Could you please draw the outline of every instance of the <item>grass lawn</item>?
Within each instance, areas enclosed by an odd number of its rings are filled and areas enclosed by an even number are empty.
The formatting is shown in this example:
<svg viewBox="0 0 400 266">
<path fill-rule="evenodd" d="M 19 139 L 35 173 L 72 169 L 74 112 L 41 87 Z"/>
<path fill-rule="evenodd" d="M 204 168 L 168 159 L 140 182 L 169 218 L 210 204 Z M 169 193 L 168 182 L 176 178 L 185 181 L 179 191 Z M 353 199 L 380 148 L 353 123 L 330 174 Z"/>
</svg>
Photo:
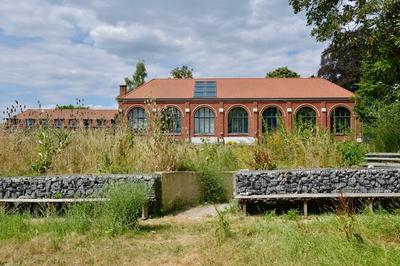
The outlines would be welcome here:
<svg viewBox="0 0 400 266">
<path fill-rule="evenodd" d="M 400 265 L 400 215 L 382 213 L 376 214 L 361 214 L 353 216 L 328 214 L 303 218 L 290 211 L 289 214 L 278 216 L 269 214 L 265 215 L 245 217 L 237 213 L 227 213 L 217 217 L 191 218 L 180 215 L 163 217 L 139 222 L 139 230 L 126 231 L 115 235 L 86 216 L 80 220 L 56 217 L 35 219 L 29 216 L 0 214 L 0 264 L 20 264 L 24 265 L 53 264 L 77 265 L 88 264 L 111 265 L 129 264 L 135 265 L 309 265 Z"/>
</svg>

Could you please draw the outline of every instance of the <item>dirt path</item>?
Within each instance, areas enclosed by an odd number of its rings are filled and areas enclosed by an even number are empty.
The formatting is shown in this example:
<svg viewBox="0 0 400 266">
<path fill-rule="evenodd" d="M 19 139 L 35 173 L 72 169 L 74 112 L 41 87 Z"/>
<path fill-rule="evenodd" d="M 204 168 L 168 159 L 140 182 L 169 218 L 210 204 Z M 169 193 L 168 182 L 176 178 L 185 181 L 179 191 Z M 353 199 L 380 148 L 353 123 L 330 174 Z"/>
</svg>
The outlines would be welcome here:
<svg viewBox="0 0 400 266">
<path fill-rule="evenodd" d="M 193 208 L 187 210 L 175 215 L 177 218 L 184 219 L 189 219 L 198 220 L 204 218 L 215 217 L 217 216 L 217 212 L 215 208 L 216 208 L 220 211 L 222 211 L 226 210 L 229 206 L 229 204 L 218 204 L 214 205 L 206 205 Z"/>
</svg>

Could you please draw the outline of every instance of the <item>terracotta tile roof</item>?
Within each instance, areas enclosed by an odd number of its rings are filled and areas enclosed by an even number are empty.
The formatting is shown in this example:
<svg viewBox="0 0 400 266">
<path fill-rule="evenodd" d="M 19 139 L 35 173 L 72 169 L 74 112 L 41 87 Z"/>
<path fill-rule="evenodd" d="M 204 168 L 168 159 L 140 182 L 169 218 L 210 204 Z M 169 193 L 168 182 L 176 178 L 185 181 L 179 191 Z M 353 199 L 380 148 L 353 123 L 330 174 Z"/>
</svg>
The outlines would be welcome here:
<svg viewBox="0 0 400 266">
<path fill-rule="evenodd" d="M 74 110 L 68 109 L 27 109 L 27 110 L 17 115 L 18 119 L 50 119 L 50 120 L 55 119 L 62 119 L 66 120 L 73 119 L 89 119 L 93 120 L 100 119 L 110 120 L 115 118 L 115 115 L 119 112 L 116 110 L 110 110 L 106 109 L 102 110 L 96 109 L 98 110 L 92 109 L 72 109 Z"/>
<path fill-rule="evenodd" d="M 195 81 L 216 81 L 217 87 L 217 98 L 244 98 L 249 99 L 253 98 L 257 99 L 264 98 L 268 99 L 303 98 L 349 98 L 354 96 L 353 93 L 331 82 L 321 78 L 214 78 L 180 79 L 153 79 L 136 89 L 130 92 L 120 99 L 146 99 L 150 98 L 161 99 L 193 98 Z"/>
</svg>

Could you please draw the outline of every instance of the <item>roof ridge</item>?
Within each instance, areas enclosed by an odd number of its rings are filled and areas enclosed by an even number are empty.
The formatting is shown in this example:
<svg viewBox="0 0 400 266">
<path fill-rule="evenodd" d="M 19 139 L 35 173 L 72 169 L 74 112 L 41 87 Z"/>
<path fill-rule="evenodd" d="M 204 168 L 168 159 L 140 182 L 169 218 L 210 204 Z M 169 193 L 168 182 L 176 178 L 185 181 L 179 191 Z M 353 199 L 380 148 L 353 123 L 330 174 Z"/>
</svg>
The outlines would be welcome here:
<svg viewBox="0 0 400 266">
<path fill-rule="evenodd" d="M 146 84 L 150 83 L 150 81 L 159 80 L 172 80 L 176 81 L 191 80 L 196 80 L 215 79 L 320 79 L 327 80 L 321 77 L 300 77 L 296 78 L 288 77 L 289 78 L 281 77 L 197 77 L 195 78 L 182 79 L 172 78 L 154 78 L 149 81 L 149 82 L 145 83 Z M 143 85 L 137 88 L 137 89 L 143 86 L 145 85 Z"/>
</svg>

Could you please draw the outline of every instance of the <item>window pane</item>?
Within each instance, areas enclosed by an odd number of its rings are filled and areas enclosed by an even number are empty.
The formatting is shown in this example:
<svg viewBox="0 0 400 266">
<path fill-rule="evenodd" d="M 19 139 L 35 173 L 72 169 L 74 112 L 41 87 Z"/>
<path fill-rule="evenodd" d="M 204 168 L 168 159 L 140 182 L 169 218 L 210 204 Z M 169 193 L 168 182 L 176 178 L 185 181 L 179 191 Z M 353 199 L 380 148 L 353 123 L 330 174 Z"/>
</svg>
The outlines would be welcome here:
<svg viewBox="0 0 400 266">
<path fill-rule="evenodd" d="M 128 114 L 128 126 L 132 129 L 136 131 L 142 131 L 146 130 L 147 126 L 147 120 L 145 112 L 143 108 L 137 107 L 135 108 L 133 108 Z"/>
<path fill-rule="evenodd" d="M 347 108 L 343 107 L 338 107 L 333 110 L 333 111 L 331 115 L 331 132 L 335 134 L 346 134 L 350 132 L 351 115 L 350 112 Z"/>
<path fill-rule="evenodd" d="M 195 133 L 198 134 L 214 134 L 214 113 L 209 108 L 203 107 L 196 111 L 194 116 L 195 118 Z"/>
<path fill-rule="evenodd" d="M 231 134 L 247 134 L 248 132 L 248 115 L 245 109 L 240 107 L 236 107 L 231 110 L 228 115 L 228 133 Z"/>
<path fill-rule="evenodd" d="M 296 122 L 298 126 L 306 127 L 308 128 L 312 128 L 316 126 L 316 112 L 310 107 L 303 107 L 297 112 L 296 117 Z"/>
<path fill-rule="evenodd" d="M 194 97 L 216 97 L 216 82 L 214 81 L 195 81 L 194 92 Z"/>
</svg>

